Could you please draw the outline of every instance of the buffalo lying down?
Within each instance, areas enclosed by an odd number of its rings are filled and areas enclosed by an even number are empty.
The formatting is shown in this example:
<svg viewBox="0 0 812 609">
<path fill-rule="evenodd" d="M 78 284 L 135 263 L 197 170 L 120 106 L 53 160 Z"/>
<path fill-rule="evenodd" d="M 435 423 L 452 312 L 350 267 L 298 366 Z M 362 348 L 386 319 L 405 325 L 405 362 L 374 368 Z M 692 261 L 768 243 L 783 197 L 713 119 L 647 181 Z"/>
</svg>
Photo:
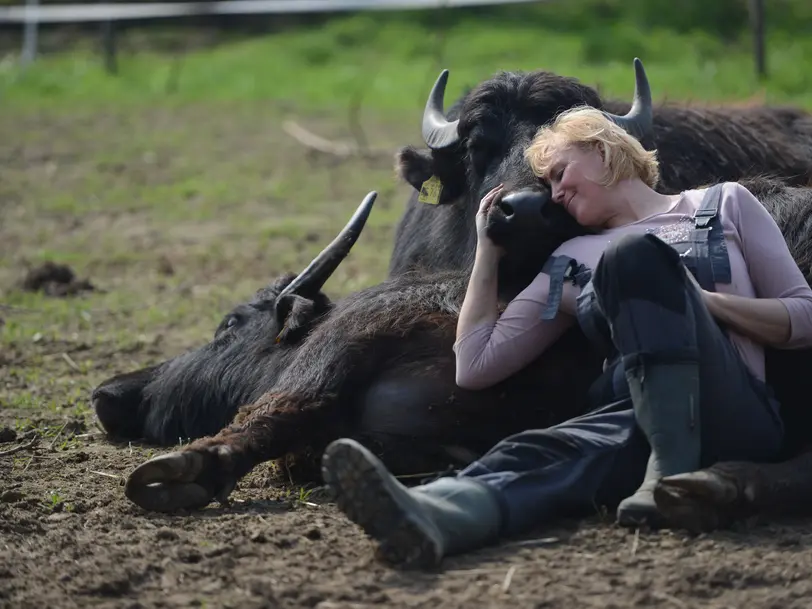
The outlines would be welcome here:
<svg viewBox="0 0 812 609">
<path fill-rule="evenodd" d="M 546 425 L 577 414 L 586 402 L 585 390 L 600 372 L 600 364 L 576 333 L 568 335 L 525 370 L 493 388 L 473 393 L 455 387 L 452 346 L 458 312 L 467 285 L 465 271 L 402 275 L 339 300 L 294 351 L 272 390 L 241 414 L 234 423 L 212 437 L 199 439 L 180 451 L 148 461 L 131 474 L 126 487 L 127 496 L 146 509 L 165 510 L 206 505 L 213 498 L 225 499 L 239 479 L 259 463 L 302 450 L 306 443 L 317 449 L 339 436 L 355 437 L 371 447 L 397 474 L 443 468 L 454 456 L 479 453 L 512 431 Z M 780 464 L 764 465 L 720 464 L 712 469 L 661 482 L 659 496 L 675 519 L 691 526 L 717 524 L 750 508 L 812 508 L 812 477 L 802 469 L 808 457 L 804 455 Z M 774 181 L 754 180 L 741 182 L 756 194 L 776 219 L 808 281 L 812 274 L 812 188 L 793 188 Z M 788 454 L 796 455 L 807 436 L 811 414 L 806 407 L 806 379 L 783 367 L 775 371 L 788 428 L 807 432 L 789 437 Z M 812 362 L 812 353 L 785 352 L 796 366 Z M 572 387 L 579 390 L 576 401 L 572 400 Z"/>
</svg>

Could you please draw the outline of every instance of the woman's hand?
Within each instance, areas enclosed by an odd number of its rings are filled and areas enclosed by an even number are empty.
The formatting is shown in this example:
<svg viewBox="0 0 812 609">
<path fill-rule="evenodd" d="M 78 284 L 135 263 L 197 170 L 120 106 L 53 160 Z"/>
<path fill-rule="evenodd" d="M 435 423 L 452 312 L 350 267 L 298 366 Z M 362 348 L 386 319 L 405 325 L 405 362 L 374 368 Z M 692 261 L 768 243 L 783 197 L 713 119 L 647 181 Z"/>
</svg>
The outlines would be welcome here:
<svg viewBox="0 0 812 609">
<path fill-rule="evenodd" d="M 779 299 L 743 297 L 724 293 L 703 290 L 687 267 L 685 271 L 691 283 L 698 289 L 709 312 L 714 318 L 734 331 L 744 335 L 763 345 L 782 347 L 791 337 L 792 331 L 791 322 L 787 308 Z"/>
<path fill-rule="evenodd" d="M 487 218 L 490 210 L 497 196 L 504 190 L 504 184 L 499 184 L 498 186 L 490 190 L 481 200 L 479 208 L 476 217 L 476 225 L 478 240 L 478 246 L 483 247 L 489 250 L 493 250 L 500 255 L 504 253 L 502 249 L 494 244 L 487 234 Z"/>
<path fill-rule="evenodd" d="M 705 305 L 713 315 L 712 303 L 713 295 L 714 294 L 702 288 L 691 271 L 685 266 L 683 266 L 686 275 L 689 281 L 697 290 L 700 294 Z"/>
</svg>

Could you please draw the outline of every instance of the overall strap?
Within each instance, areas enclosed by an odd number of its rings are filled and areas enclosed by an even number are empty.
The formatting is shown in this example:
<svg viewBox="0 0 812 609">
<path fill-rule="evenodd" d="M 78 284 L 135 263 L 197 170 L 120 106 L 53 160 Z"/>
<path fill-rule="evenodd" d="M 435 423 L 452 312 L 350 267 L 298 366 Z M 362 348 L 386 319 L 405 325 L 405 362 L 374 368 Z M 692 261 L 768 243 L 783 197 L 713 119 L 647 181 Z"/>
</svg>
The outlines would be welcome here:
<svg viewBox="0 0 812 609">
<path fill-rule="evenodd" d="M 541 320 L 550 320 L 554 319 L 558 311 L 563 293 L 563 285 L 565 280 L 569 280 L 572 284 L 582 288 L 591 280 L 591 269 L 582 264 L 578 264 L 576 260 L 566 255 L 550 256 L 541 271 L 550 275 L 550 284 L 547 304 L 541 315 Z"/>
<path fill-rule="evenodd" d="M 694 227 L 691 237 L 691 247 L 693 256 L 696 262 L 696 270 L 697 280 L 703 289 L 714 292 L 716 283 L 731 283 L 731 269 L 722 225 L 718 217 L 719 206 L 721 199 L 723 184 L 716 184 L 706 190 L 701 204 L 694 215 Z"/>
</svg>

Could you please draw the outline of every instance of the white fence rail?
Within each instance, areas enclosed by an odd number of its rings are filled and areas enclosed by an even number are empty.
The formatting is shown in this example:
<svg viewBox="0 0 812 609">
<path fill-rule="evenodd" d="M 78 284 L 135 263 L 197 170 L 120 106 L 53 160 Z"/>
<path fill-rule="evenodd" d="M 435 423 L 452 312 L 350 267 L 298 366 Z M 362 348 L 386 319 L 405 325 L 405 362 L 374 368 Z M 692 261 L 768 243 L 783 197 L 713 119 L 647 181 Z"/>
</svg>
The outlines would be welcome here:
<svg viewBox="0 0 812 609">
<path fill-rule="evenodd" d="M 0 7 L 0 23 L 65 23 L 165 18 L 206 15 L 287 14 L 319 12 L 332 12 L 388 10 L 412 10 L 536 3 L 540 0 L 222 0 L 210 2 L 178 2 L 144 3 L 40 5 L 32 2 L 25 6 Z"/>
<path fill-rule="evenodd" d="M 221 0 L 205 2 L 172 2 L 148 3 L 39 5 L 39 0 L 29 0 L 25 6 L 0 7 L 0 23 L 19 23 L 24 25 L 24 39 L 21 59 L 24 64 L 32 61 L 36 54 L 39 23 L 54 23 L 100 22 L 105 24 L 105 45 L 109 63 L 115 52 L 111 24 L 116 21 L 214 15 L 291 14 L 299 13 L 436 9 L 538 3 L 552 0 Z M 754 56 L 757 75 L 761 77 L 766 75 L 764 16 L 764 0 L 747 0 L 753 33 Z"/>
</svg>

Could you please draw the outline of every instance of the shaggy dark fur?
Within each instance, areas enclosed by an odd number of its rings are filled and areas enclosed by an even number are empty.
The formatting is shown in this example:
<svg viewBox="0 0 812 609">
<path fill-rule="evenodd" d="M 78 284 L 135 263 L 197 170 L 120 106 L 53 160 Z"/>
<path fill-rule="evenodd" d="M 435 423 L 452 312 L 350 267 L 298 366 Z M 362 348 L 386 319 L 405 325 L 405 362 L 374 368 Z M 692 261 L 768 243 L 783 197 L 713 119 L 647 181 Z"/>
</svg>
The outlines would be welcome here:
<svg viewBox="0 0 812 609">
<path fill-rule="evenodd" d="M 351 436 L 373 446 L 395 472 L 404 473 L 431 471 L 457 464 L 454 454 L 476 455 L 487 449 L 499 438 L 529 427 L 545 427 L 583 412 L 586 405 L 586 389 L 600 371 L 601 361 L 588 350 L 581 333 L 573 332 L 531 366 L 501 384 L 479 392 L 461 389 L 455 385 L 453 346 L 457 318 L 467 284 L 467 273 L 450 271 L 433 274 L 405 274 L 337 301 L 327 321 L 313 328 L 277 380 L 271 392 L 240 413 L 234 424 L 213 438 L 199 441 L 194 446 L 226 444 L 241 447 L 234 453 L 245 472 L 258 463 L 311 449 L 318 455 L 322 446 L 340 436 Z M 388 443 L 398 438 L 409 441 L 409 452 L 387 450 Z"/>
</svg>

